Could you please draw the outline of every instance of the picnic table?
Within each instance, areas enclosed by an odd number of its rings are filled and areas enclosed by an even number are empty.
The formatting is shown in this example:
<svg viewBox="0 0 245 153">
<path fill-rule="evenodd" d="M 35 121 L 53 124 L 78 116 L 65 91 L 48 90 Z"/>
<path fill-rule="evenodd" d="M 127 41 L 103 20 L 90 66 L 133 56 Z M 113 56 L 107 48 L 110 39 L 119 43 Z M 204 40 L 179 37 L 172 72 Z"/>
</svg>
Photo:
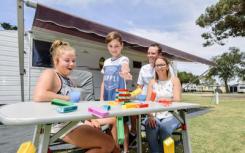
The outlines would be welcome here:
<svg viewBox="0 0 245 153">
<path fill-rule="evenodd" d="M 7 105 L 0 107 L 0 121 L 5 125 L 35 125 L 35 129 L 33 137 L 33 142 L 36 147 L 38 147 L 38 153 L 47 153 L 48 146 L 55 141 L 62 135 L 80 121 L 84 120 L 97 118 L 89 112 L 88 113 L 88 108 L 92 106 L 97 107 L 109 104 L 105 101 L 82 101 L 77 104 L 78 108 L 77 111 L 72 112 L 68 113 L 60 113 L 56 111 L 57 106 L 53 105 L 49 102 L 31 102 L 21 102 Z M 169 111 L 181 122 L 182 126 L 182 138 L 185 153 L 191 153 L 190 139 L 188 135 L 188 124 L 186 114 L 186 109 L 196 108 L 201 107 L 197 104 L 182 102 L 174 102 L 170 105 L 166 106 L 156 102 L 144 102 L 150 105 L 148 106 L 150 107 L 140 108 L 122 109 L 121 105 L 112 106 L 110 111 L 108 117 L 123 116 L 127 116 L 138 115 L 139 119 L 137 125 L 138 129 L 137 140 L 138 144 L 137 148 L 137 152 L 140 153 L 142 152 L 141 133 L 141 115 L 144 114 L 155 112 Z M 66 126 L 55 134 L 51 135 L 51 125 L 54 123 L 58 123 L 60 122 L 69 122 Z"/>
</svg>

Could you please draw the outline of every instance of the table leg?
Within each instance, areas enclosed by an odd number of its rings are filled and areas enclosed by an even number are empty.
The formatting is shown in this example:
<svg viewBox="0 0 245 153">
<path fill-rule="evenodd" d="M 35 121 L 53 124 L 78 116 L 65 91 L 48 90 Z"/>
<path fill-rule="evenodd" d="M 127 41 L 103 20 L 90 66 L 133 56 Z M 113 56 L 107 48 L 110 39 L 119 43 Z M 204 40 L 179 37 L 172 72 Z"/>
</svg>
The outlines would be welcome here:
<svg viewBox="0 0 245 153">
<path fill-rule="evenodd" d="M 61 136 L 73 127 L 81 121 L 72 121 L 68 123 L 63 127 L 63 128 L 56 133 L 54 134 L 50 137 L 50 142 L 49 140 L 50 144 L 51 144 L 61 137 Z"/>
<path fill-rule="evenodd" d="M 44 130 L 40 141 L 38 153 L 47 153 L 49 144 L 50 137 L 51 125 L 52 124 L 46 124 L 44 125 L 43 126 L 43 130 Z"/>
<path fill-rule="evenodd" d="M 138 115 L 137 130 L 138 131 L 137 138 L 137 153 L 142 153 L 142 147 L 141 132 L 141 115 Z"/>
<path fill-rule="evenodd" d="M 33 138 L 33 143 L 35 147 L 38 147 L 39 140 L 41 131 L 42 125 L 36 125 L 35 128 Z"/>
<path fill-rule="evenodd" d="M 180 113 L 180 117 L 183 119 L 184 123 L 182 123 L 182 135 L 183 141 L 184 153 L 192 153 L 191 147 L 190 140 L 188 133 L 188 124 L 186 114 L 187 113 L 183 110 L 181 110 Z"/>
</svg>

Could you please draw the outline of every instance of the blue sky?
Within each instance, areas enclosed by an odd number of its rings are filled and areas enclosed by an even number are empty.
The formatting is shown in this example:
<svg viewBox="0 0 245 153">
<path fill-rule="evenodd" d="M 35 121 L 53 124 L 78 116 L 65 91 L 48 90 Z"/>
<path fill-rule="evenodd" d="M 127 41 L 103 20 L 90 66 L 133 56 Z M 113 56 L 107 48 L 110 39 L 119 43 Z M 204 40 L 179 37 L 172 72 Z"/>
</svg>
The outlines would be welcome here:
<svg viewBox="0 0 245 153">
<path fill-rule="evenodd" d="M 195 25 L 195 20 L 199 17 L 201 13 L 204 13 L 206 7 L 216 3 L 219 0 L 33 0 L 34 2 L 38 2 L 47 6 L 61 10 L 74 15 L 112 27 L 132 33 L 158 42 L 184 51 L 207 59 L 220 54 L 228 50 L 229 47 L 234 46 L 239 47 L 243 52 L 245 49 L 244 39 L 239 38 L 226 40 L 226 46 L 220 46 L 216 45 L 209 47 L 202 47 L 203 40 L 200 35 L 208 29 L 202 29 Z M 8 0 L 0 4 L 0 22 L 7 22 L 16 25 L 16 0 Z M 177 63 L 178 70 L 191 72 L 195 74 L 200 74 L 206 70 L 208 66 L 202 64 L 192 63 Z M 31 27 L 35 10 L 34 9 L 25 7 L 25 25 L 28 31 Z"/>
</svg>

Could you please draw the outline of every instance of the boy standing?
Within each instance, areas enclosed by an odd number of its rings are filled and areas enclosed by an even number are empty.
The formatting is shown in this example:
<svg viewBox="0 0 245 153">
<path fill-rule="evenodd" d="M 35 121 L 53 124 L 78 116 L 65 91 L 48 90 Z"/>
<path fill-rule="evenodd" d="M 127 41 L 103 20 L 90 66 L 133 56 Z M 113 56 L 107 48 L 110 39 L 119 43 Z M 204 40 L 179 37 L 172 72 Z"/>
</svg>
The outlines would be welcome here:
<svg viewBox="0 0 245 153">
<path fill-rule="evenodd" d="M 100 99 L 102 101 L 115 100 L 116 93 L 116 89 L 120 89 L 121 88 L 125 89 L 126 87 L 126 80 L 132 80 L 132 77 L 130 73 L 129 65 L 129 61 L 128 57 L 120 55 L 123 48 L 123 43 L 121 35 L 118 32 L 114 31 L 112 32 L 111 32 L 107 35 L 106 40 L 107 48 L 112 57 L 105 60 L 104 65 L 101 71 L 104 75 L 103 80 L 101 84 L 101 88 Z M 128 125 L 125 124 L 124 127 L 125 135 L 124 148 L 124 152 L 128 152 Z"/>
</svg>

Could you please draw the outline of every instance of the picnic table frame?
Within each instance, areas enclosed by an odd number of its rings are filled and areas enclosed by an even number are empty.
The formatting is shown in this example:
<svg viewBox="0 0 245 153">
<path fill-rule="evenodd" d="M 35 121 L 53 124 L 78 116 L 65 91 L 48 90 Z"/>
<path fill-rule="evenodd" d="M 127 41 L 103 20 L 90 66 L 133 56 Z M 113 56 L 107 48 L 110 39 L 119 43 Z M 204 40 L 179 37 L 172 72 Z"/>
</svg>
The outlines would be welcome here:
<svg viewBox="0 0 245 153">
<path fill-rule="evenodd" d="M 56 110 L 56 106 L 48 102 L 23 102 L 2 106 L 0 109 L 0 120 L 3 124 L 8 125 L 35 125 L 33 140 L 34 145 L 38 148 L 38 153 L 47 153 L 48 146 L 55 141 L 62 135 L 80 121 L 97 118 L 87 111 L 88 107 L 92 106 L 99 107 L 103 105 L 108 104 L 108 102 L 98 101 L 82 101 L 76 105 L 78 105 L 78 111 L 67 113 L 58 113 Z M 190 140 L 188 133 L 188 124 L 186 114 L 186 109 L 201 107 L 197 104 L 181 102 L 173 102 L 171 105 L 167 106 L 154 102 L 144 102 L 149 104 L 149 107 L 144 108 L 140 108 L 122 109 L 121 105 L 113 106 L 110 111 L 108 117 L 123 116 L 127 116 L 138 115 L 137 130 L 138 128 L 137 141 L 137 152 L 142 153 L 141 131 L 141 115 L 144 114 L 155 112 L 169 111 L 181 122 L 182 128 L 182 134 L 184 150 L 185 153 L 192 153 L 191 149 Z M 62 129 L 53 135 L 51 137 L 50 135 L 52 123 L 58 123 L 60 122 L 68 122 L 68 124 Z"/>
</svg>

